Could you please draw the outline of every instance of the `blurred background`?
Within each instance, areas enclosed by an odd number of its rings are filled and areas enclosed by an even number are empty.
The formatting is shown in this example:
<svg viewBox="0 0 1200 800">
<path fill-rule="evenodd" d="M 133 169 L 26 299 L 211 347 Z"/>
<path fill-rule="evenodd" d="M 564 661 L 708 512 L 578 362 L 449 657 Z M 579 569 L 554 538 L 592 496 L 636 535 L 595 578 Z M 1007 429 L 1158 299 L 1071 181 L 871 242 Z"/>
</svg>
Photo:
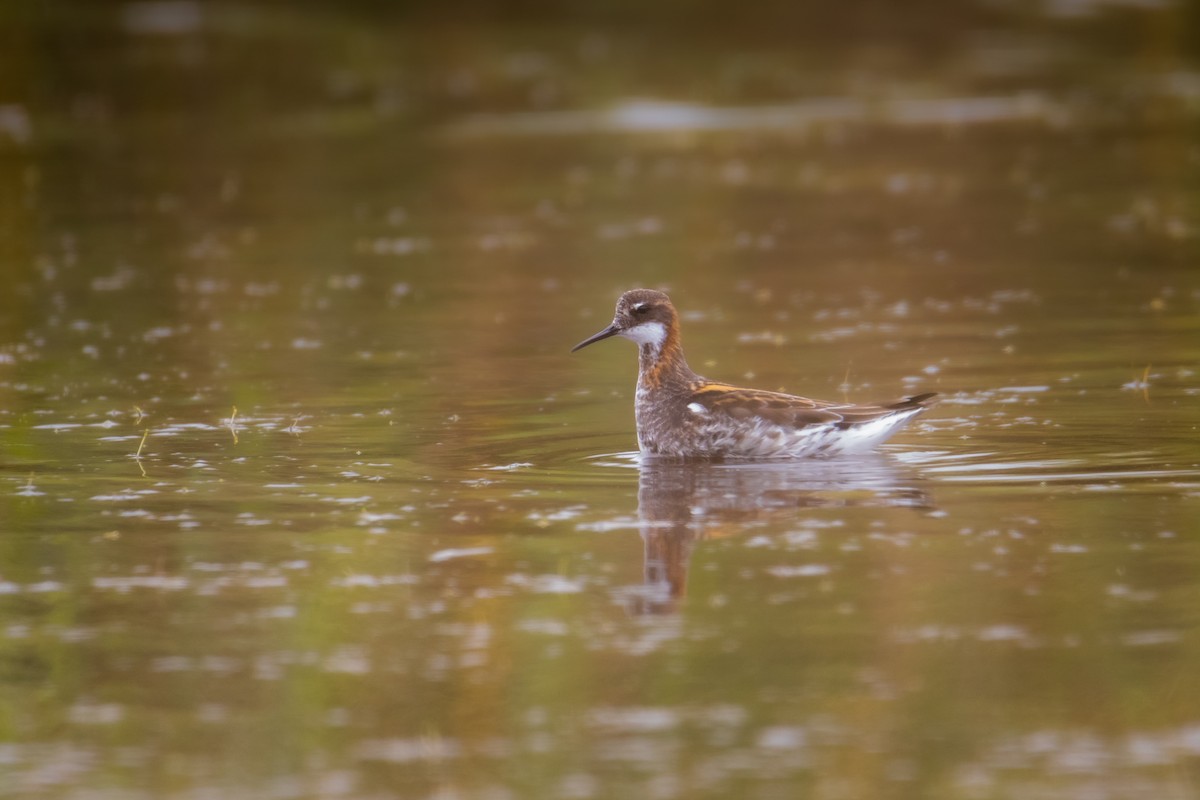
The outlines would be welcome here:
<svg viewBox="0 0 1200 800">
<path fill-rule="evenodd" d="M 926 300 L 960 308 L 965 295 L 1037 293 L 1042 316 L 1097 307 L 1097 291 L 1132 306 L 1167 310 L 1196 285 L 1200 11 L 1194 3 L 1141 1 L 761 3 L 747 8 L 715 3 L 303 3 L 289 4 L 166 2 L 13 4 L 0 15 L 0 136 L 2 180 L 0 329 L 9 346 L 35 339 L 71 350 L 120 341 L 125 363 L 152 374 L 132 391 L 114 386 L 114 401 L 137 403 L 147 386 L 186 365 L 191 391 L 258 403 L 263 379 L 283 381 L 281 402 L 338 389 L 334 375 L 366 380 L 346 347 L 411 349 L 466 348 L 489 359 L 454 376 L 476 393 L 521 370 L 553 384 L 577 377 L 563 364 L 533 371 L 522 345 L 533 340 L 554 354 L 592 328 L 619 290 L 642 284 L 671 288 L 681 308 L 710 316 L 836 313 L 838 304 L 909 310 L 908 322 L 939 314 Z M 767 381 L 801 380 L 812 394 L 835 388 L 879 343 L 863 341 L 814 354 L 813 367 L 790 365 Z M 70 373 L 110 367 L 83 353 Z M 779 331 L 742 331 L 769 347 Z M 1092 317 L 1102 338 L 1115 326 Z"/>
<path fill-rule="evenodd" d="M 864 0 L 860 2 L 249 2 L 53 0 L 0 5 L 0 791 L 13 798 L 704 798 L 1191 798 L 1200 787 L 1200 546 L 1196 540 L 1200 483 L 1200 4 L 1186 0 Z M 666 287 L 683 314 L 690 365 L 715 379 L 861 402 L 937 390 L 944 401 L 875 459 L 845 465 L 658 468 L 632 454 L 634 351 L 619 340 L 568 356 L 570 346 L 604 326 L 622 289 Z"/>
</svg>

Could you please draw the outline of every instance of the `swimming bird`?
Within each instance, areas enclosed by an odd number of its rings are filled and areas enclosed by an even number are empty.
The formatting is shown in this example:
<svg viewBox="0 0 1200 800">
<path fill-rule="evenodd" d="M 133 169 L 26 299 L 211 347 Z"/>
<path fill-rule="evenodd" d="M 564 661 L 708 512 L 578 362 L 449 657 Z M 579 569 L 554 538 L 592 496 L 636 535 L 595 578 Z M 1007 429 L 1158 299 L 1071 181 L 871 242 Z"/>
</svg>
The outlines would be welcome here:
<svg viewBox="0 0 1200 800">
<path fill-rule="evenodd" d="M 919 394 L 886 404 L 863 405 L 815 400 L 782 393 L 738 387 L 702 378 L 688 367 L 681 344 L 679 315 L 666 293 L 637 288 L 620 295 L 612 324 L 574 346 L 571 353 L 605 339 L 618 335 L 639 345 L 639 372 L 634 402 L 638 444 L 642 454 L 686 458 L 725 459 L 799 458 L 863 452 L 882 442 L 931 406 L 936 393 Z"/>
</svg>

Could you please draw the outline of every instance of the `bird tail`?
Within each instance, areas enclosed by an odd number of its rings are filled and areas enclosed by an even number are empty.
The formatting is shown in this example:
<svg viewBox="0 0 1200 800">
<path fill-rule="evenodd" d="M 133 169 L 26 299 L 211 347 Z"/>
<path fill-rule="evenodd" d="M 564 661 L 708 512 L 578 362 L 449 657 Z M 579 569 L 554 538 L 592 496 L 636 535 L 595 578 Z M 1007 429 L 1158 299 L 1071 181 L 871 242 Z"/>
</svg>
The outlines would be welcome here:
<svg viewBox="0 0 1200 800">
<path fill-rule="evenodd" d="M 894 410 L 927 409 L 936 403 L 937 393 L 930 392 L 904 398 L 886 406 L 886 408 Z"/>
</svg>

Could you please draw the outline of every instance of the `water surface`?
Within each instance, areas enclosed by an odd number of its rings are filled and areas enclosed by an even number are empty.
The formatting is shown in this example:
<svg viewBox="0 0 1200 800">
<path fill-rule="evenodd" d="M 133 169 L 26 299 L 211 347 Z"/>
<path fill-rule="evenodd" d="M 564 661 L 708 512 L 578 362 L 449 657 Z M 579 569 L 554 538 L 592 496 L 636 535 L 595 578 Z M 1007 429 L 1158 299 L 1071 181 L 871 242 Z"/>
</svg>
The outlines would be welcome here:
<svg viewBox="0 0 1200 800">
<path fill-rule="evenodd" d="M 3 19 L 29 46 L 0 52 L 4 72 L 38 77 L 0 108 L 0 254 L 0 751 L 0 781 L 12 798 L 773 798 L 1187 798 L 1200 781 L 1200 271 L 1199 74 L 1175 6 L 1051 3 L 1036 17 L 994 5 L 924 22 L 828 15 L 828 36 L 788 37 L 789 12 L 728 30 L 710 13 L 708 35 L 666 35 L 669 20 L 504 19 L 307 11 L 141 2 Z M 943 401 L 875 455 L 831 462 L 684 465 L 644 462 L 633 451 L 634 350 L 618 340 L 569 356 L 568 347 L 605 324 L 621 289 L 665 285 L 683 313 L 689 363 L 709 377 L 833 399 L 871 401 L 936 390 Z"/>
</svg>

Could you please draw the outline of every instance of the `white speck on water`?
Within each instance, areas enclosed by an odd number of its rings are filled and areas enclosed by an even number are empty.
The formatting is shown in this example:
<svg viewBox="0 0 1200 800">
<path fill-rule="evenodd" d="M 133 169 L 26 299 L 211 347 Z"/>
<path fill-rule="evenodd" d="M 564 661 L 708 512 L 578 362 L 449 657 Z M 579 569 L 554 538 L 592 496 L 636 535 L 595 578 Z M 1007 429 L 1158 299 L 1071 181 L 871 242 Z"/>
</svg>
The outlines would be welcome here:
<svg viewBox="0 0 1200 800">
<path fill-rule="evenodd" d="M 1110 597 L 1119 598 L 1133 602 L 1149 602 L 1154 600 L 1159 596 L 1158 593 L 1150 590 L 1138 590 L 1123 584 L 1113 584 L 1108 587 L 1106 592 Z"/>
<path fill-rule="evenodd" d="M 127 491 L 116 494 L 92 496 L 90 499 L 94 501 L 109 502 L 120 502 L 138 499 L 143 495 L 158 494 L 157 490 L 148 489 L 136 491 Z"/>
<path fill-rule="evenodd" d="M 93 291 L 99 292 L 118 291 L 127 287 L 131 282 L 135 275 L 134 271 L 127 267 L 123 267 L 116 270 L 112 275 L 97 277 L 91 281 L 91 287 Z"/>
<path fill-rule="evenodd" d="M 113 703 L 77 703 L 69 708 L 68 714 L 70 721 L 76 724 L 91 725 L 109 725 L 119 723 L 124 717 L 124 709 L 121 705 Z"/>
<path fill-rule="evenodd" d="M 330 275 L 327 281 L 327 285 L 330 289 L 337 290 L 356 290 L 362 287 L 363 280 L 362 276 L 356 273 L 342 275 Z"/>
<path fill-rule="evenodd" d="M 527 519 L 534 521 L 563 521 L 575 518 L 581 515 L 588 508 L 583 505 L 575 505 L 549 512 L 541 512 L 535 511 L 528 514 Z"/>
<path fill-rule="evenodd" d="M 762 730 L 757 737 L 756 746 L 765 749 L 794 751 L 805 746 L 808 733 L 803 728 L 795 726 L 774 726 Z"/>
<path fill-rule="evenodd" d="M 286 577 L 281 575 L 269 575 L 267 576 L 255 576 L 246 578 L 242 581 L 242 585 L 248 588 L 280 588 L 288 586 L 288 581 Z"/>
<path fill-rule="evenodd" d="M 495 552 L 493 547 L 473 547 L 471 548 L 453 548 L 438 551 L 429 556 L 429 561 L 433 563 L 439 563 L 455 559 L 485 555 Z"/>
<path fill-rule="evenodd" d="M 632 517 L 617 517 L 612 519 L 576 524 L 575 530 L 604 533 L 620 530 L 636 529 L 640 526 L 638 520 Z"/>
<path fill-rule="evenodd" d="M 1128 634 L 1122 637 L 1122 643 L 1128 646 L 1152 646 L 1176 643 L 1183 639 L 1178 631 L 1158 630 L 1148 630 Z"/>
<path fill-rule="evenodd" d="M 145 576 L 113 577 L 97 577 L 92 579 L 92 588 L 116 590 L 120 593 L 126 593 L 136 588 L 144 588 L 171 591 L 178 591 L 188 587 L 189 582 L 186 578 L 171 576 L 143 575 Z"/>
<path fill-rule="evenodd" d="M 809 518 L 798 521 L 800 526 L 809 529 L 832 528 L 840 528 L 846 525 L 845 519 L 831 519 Z"/>
<path fill-rule="evenodd" d="M 1017 626 L 1009 625 L 994 625 L 980 630 L 977 634 L 977 638 L 981 641 L 1022 641 L 1028 639 L 1028 633 L 1023 629 Z"/>
<path fill-rule="evenodd" d="M 368 674 L 370 670 L 370 662 L 363 648 L 351 646 L 344 646 L 337 649 L 326 658 L 323 665 L 326 672 L 362 675 Z"/>
<path fill-rule="evenodd" d="M 436 762 L 457 758 L 461 753 L 461 747 L 456 740 L 435 737 L 424 736 L 418 738 L 365 740 L 356 747 L 354 753 L 357 758 L 364 761 L 379 761 L 391 763 Z"/>
<path fill-rule="evenodd" d="M 532 576 L 520 574 L 514 574 L 506 577 L 506 583 L 528 589 L 539 594 L 572 594 L 581 592 L 584 588 L 584 582 L 553 574 L 547 574 Z"/>
<path fill-rule="evenodd" d="M 762 331 L 760 332 L 751 332 L 739 333 L 737 336 L 737 342 L 745 344 L 768 344 L 779 346 L 786 344 L 787 338 L 783 335 L 779 333 L 770 331 Z"/>
<path fill-rule="evenodd" d="M 356 246 L 358 250 L 382 256 L 405 256 L 430 250 L 430 240 L 420 237 L 377 237 L 373 239 L 360 241 Z M 401 297 L 407 295 L 410 290 L 407 284 L 397 283 L 391 289 L 393 297 Z"/>
<path fill-rule="evenodd" d="M 531 619 L 518 622 L 517 629 L 532 633 L 555 636 L 566 636 L 569 632 L 569 627 L 563 622 L 559 620 L 549 619 Z"/>
<path fill-rule="evenodd" d="M 390 613 L 394 608 L 391 604 L 385 603 L 378 603 L 359 602 L 349 605 L 350 613 L 357 614 Z"/>
<path fill-rule="evenodd" d="M 32 583 L 25 587 L 25 590 L 30 593 L 47 593 L 61 591 L 64 589 L 64 585 L 57 581 L 39 581 L 41 582 Z"/>
<path fill-rule="evenodd" d="M 588 720 L 592 725 L 620 732 L 648 732 L 665 731 L 675 729 L 680 724 L 680 713 L 675 709 L 660 707 L 610 707 L 595 709 L 589 713 Z"/>
<path fill-rule="evenodd" d="M 207 724 L 223 724 L 228 720 L 230 715 L 227 707 L 217 703 L 205 703 L 198 706 L 196 714 L 198 721 Z"/>
<path fill-rule="evenodd" d="M 248 296 L 255 297 L 263 297 L 275 295 L 279 292 L 280 284 L 275 281 L 262 283 L 254 282 L 247 282 L 243 287 L 243 293 Z"/>
<path fill-rule="evenodd" d="M 396 521 L 402 519 L 402 515 L 391 513 L 373 513 L 366 511 L 362 511 L 359 515 L 357 523 L 361 525 L 368 525 L 388 521 Z"/>
<path fill-rule="evenodd" d="M 790 531 L 783 534 L 783 538 L 789 547 L 802 549 L 813 548 L 818 545 L 818 536 L 816 532 L 808 530 L 799 530 L 797 531 Z"/>
<path fill-rule="evenodd" d="M 361 574 L 354 574 L 333 579 L 330 585 L 346 588 L 361 587 L 374 588 L 382 586 L 403 585 L 415 585 L 419 583 L 419 578 L 415 575 L 407 574 L 378 576 Z"/>
<path fill-rule="evenodd" d="M 766 572 L 776 577 L 786 578 L 795 577 L 814 577 L 828 574 L 832 571 L 828 565 L 816 564 L 805 564 L 807 565 L 789 566 L 779 566 L 767 568 Z"/>
<path fill-rule="evenodd" d="M 959 629 L 951 626 L 942 626 L 931 624 L 909 629 L 896 631 L 893 635 L 894 640 L 904 643 L 911 643 L 925 641 L 936 641 L 957 640 L 963 635 Z"/>
</svg>

